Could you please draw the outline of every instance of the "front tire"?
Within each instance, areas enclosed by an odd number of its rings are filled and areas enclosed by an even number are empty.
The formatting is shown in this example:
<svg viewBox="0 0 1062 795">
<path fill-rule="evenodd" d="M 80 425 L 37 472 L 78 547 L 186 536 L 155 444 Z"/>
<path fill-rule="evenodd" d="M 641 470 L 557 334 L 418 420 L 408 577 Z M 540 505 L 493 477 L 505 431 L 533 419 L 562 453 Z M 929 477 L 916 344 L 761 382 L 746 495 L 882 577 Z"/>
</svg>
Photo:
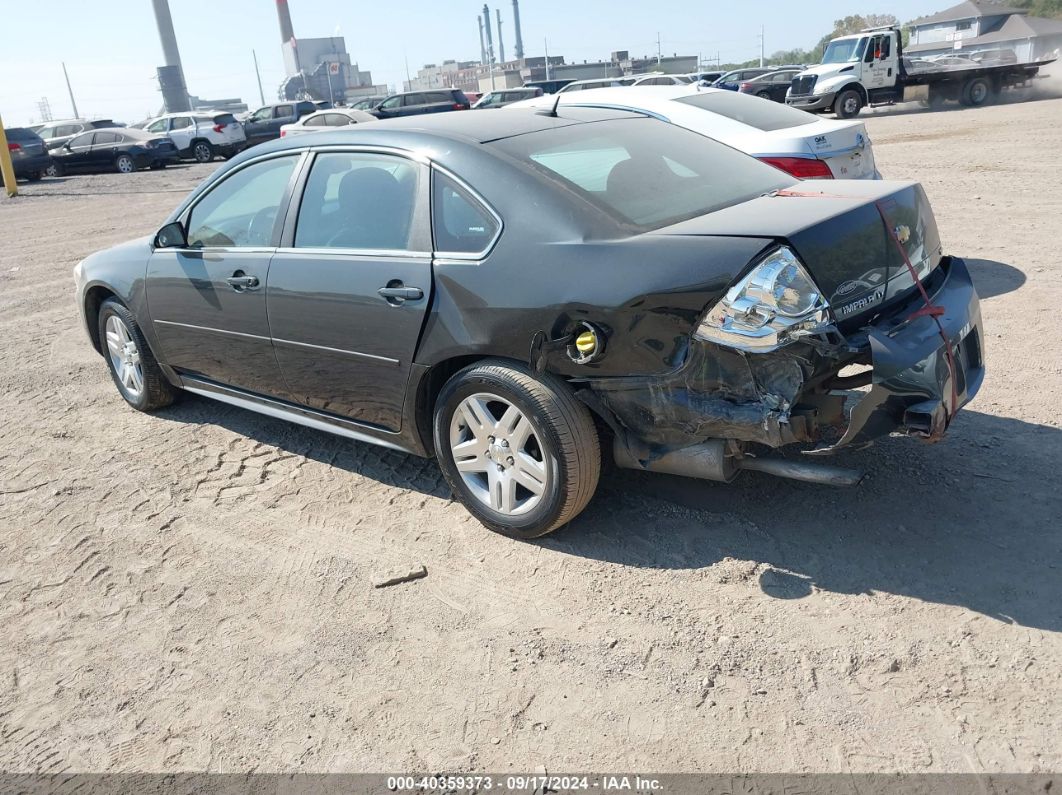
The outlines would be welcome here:
<svg viewBox="0 0 1062 795">
<path fill-rule="evenodd" d="M 524 365 L 498 360 L 487 360 L 460 371 L 447 382 L 437 399 L 434 416 L 434 443 L 440 467 L 456 498 L 487 528 L 512 538 L 531 539 L 545 535 L 567 524 L 586 507 L 597 487 L 601 465 L 600 443 L 590 413 L 565 383 L 549 374 L 534 376 Z"/>
<path fill-rule="evenodd" d="M 846 119 L 853 118 L 858 115 L 863 106 L 862 98 L 859 92 L 854 89 L 846 89 L 837 96 L 834 105 L 834 112 L 838 119 Z"/>
<path fill-rule="evenodd" d="M 176 399 L 177 391 L 164 376 L 133 315 L 124 305 L 112 298 L 105 301 L 100 308 L 98 323 L 99 340 L 113 380 L 119 392 L 129 405 L 140 411 L 149 412 L 168 406 Z"/>
<path fill-rule="evenodd" d="M 53 162 L 44 170 L 44 175 L 50 178 L 55 178 L 63 176 L 64 173 L 63 168 L 59 163 Z"/>
<path fill-rule="evenodd" d="M 991 81 L 984 77 L 975 77 L 967 81 L 962 90 L 962 104 L 968 107 L 979 107 L 988 103 L 993 94 L 993 89 Z"/>
</svg>

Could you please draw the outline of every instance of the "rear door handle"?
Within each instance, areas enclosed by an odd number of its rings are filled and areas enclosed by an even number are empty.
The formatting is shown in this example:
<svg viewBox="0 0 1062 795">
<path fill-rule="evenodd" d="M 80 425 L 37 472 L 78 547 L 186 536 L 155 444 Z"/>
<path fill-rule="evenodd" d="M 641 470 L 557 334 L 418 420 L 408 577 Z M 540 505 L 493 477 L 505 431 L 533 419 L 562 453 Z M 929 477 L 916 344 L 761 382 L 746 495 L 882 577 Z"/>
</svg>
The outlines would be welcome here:
<svg viewBox="0 0 1062 795">
<path fill-rule="evenodd" d="M 393 287 L 383 287 L 378 290 L 378 294 L 386 299 L 395 301 L 416 300 L 423 298 L 423 292 L 420 288 L 414 287 L 395 286 Z"/>
</svg>

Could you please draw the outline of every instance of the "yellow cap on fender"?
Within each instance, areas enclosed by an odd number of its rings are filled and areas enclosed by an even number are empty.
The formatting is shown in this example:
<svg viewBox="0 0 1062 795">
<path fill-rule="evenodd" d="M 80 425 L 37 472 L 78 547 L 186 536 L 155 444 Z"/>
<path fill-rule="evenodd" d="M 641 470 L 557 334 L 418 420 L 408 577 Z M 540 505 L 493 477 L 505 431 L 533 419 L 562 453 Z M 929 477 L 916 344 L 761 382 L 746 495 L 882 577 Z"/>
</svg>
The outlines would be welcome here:
<svg viewBox="0 0 1062 795">
<path fill-rule="evenodd" d="M 597 347 L 597 338 L 595 333 L 589 330 L 581 333 L 576 339 L 576 347 L 580 354 L 585 356 L 593 354 Z"/>
</svg>

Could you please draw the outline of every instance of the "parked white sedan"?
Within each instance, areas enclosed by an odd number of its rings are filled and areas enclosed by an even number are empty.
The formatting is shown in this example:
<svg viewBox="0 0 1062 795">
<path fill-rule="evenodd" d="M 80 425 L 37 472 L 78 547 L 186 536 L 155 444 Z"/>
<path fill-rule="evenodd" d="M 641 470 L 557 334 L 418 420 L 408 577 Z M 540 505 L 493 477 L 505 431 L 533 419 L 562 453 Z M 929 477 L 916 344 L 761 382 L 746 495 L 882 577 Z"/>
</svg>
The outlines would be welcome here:
<svg viewBox="0 0 1062 795">
<path fill-rule="evenodd" d="M 348 108 L 331 108 L 306 115 L 294 123 L 283 125 L 280 129 L 280 137 L 322 131 L 355 124 L 378 121 L 377 117 L 365 111 Z"/>
<path fill-rule="evenodd" d="M 875 164 L 870 138 L 862 122 L 826 119 L 782 104 L 766 101 L 758 97 L 725 90 L 687 86 L 605 88 L 560 94 L 560 104 L 639 111 L 707 136 L 754 156 L 796 177 L 804 179 L 881 179 Z M 551 107 L 557 94 L 516 103 L 505 108 Z"/>
</svg>

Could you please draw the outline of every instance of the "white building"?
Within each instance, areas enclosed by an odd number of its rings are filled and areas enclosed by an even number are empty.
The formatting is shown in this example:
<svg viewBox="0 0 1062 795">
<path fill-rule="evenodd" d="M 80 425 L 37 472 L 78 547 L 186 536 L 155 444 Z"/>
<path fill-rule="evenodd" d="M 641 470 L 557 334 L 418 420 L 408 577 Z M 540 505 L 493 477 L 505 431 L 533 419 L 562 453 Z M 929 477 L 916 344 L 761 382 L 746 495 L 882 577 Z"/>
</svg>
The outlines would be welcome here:
<svg viewBox="0 0 1062 795">
<path fill-rule="evenodd" d="M 906 51 L 908 55 L 920 57 L 949 54 L 969 55 L 990 50 L 1012 50 L 1020 63 L 1052 56 L 1062 45 L 1062 21 L 1028 16 L 1028 11 L 975 0 L 967 1 L 936 14 L 914 20 L 909 26 L 911 35 Z"/>
</svg>

